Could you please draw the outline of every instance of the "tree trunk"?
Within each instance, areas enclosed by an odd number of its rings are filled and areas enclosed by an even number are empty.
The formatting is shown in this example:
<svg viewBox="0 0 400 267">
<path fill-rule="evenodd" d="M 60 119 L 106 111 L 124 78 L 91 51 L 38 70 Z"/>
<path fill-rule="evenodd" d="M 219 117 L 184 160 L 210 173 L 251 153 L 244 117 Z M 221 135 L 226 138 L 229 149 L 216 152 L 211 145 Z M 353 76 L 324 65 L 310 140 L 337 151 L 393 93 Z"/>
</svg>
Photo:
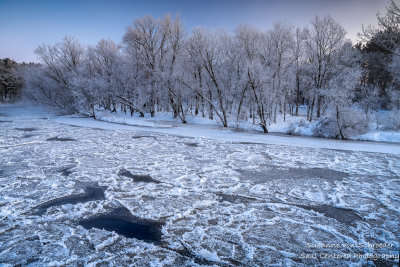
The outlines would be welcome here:
<svg viewBox="0 0 400 267">
<path fill-rule="evenodd" d="M 263 133 L 268 133 L 268 131 L 265 123 L 260 123 L 261 126 L 263 130 Z"/>
<path fill-rule="evenodd" d="M 205 107 L 204 98 L 201 98 L 201 108 L 202 116 L 204 119 L 205 115 Z"/>
<path fill-rule="evenodd" d="M 212 120 L 213 120 L 213 108 L 212 104 L 213 103 L 209 103 L 209 119 Z M 212 92 L 213 91 L 209 90 L 209 97 L 208 95 L 210 102 L 212 101 Z"/>
<path fill-rule="evenodd" d="M 170 104 L 173 110 L 173 117 L 174 119 L 178 117 L 178 110 L 177 110 L 178 108 L 175 103 L 174 99 L 171 93 L 170 92 L 169 98 L 170 96 Z"/>
<path fill-rule="evenodd" d="M 199 102 L 198 104 L 199 100 L 197 94 L 195 97 L 195 111 L 194 112 L 196 117 L 198 115 L 199 111 Z"/>
<path fill-rule="evenodd" d="M 309 121 L 311 122 L 313 118 L 313 113 L 315 101 L 315 98 L 313 98 L 310 110 L 310 114 Z"/>
<path fill-rule="evenodd" d="M 286 95 L 283 102 L 284 107 L 283 105 L 284 120 L 285 122 L 286 120 Z"/>
<path fill-rule="evenodd" d="M 342 131 L 340 124 L 339 109 L 337 105 L 336 107 L 336 114 L 337 124 L 339 132 L 341 139 L 345 140 L 346 139 L 343 134 Z"/>
<path fill-rule="evenodd" d="M 320 118 L 321 112 L 321 103 L 322 101 L 321 96 L 318 96 L 317 101 L 317 118 Z"/>
<path fill-rule="evenodd" d="M 298 73 L 296 76 L 296 88 L 297 86 L 296 95 L 296 111 L 295 115 L 298 116 L 298 112 L 300 103 L 300 78 Z"/>
<path fill-rule="evenodd" d="M 117 109 L 115 101 L 112 101 L 112 104 L 113 108 L 111 112 L 113 112 L 111 113 L 117 112 L 116 107 Z"/>
</svg>

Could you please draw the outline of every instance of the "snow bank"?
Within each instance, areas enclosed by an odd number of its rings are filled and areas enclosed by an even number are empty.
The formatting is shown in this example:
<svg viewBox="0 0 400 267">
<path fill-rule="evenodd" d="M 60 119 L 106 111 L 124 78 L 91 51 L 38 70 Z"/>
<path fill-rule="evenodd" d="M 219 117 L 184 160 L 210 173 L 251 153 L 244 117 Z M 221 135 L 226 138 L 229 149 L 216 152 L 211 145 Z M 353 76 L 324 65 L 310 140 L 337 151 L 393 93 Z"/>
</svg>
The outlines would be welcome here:
<svg viewBox="0 0 400 267">
<path fill-rule="evenodd" d="M 131 116 L 121 113 L 113 113 L 102 111 L 97 113 L 96 114 L 96 118 L 99 120 L 113 123 L 117 123 L 126 125 L 139 126 L 147 127 L 151 127 L 170 128 L 175 126 L 168 124 L 162 122 L 159 117 L 158 120 L 151 120 L 148 118 L 140 118 L 136 116 Z"/>
<path fill-rule="evenodd" d="M 374 131 L 376 132 L 371 132 L 361 135 L 357 137 L 358 140 L 373 141 L 389 142 L 400 143 L 400 132 L 384 131 Z"/>
<path fill-rule="evenodd" d="M 287 145 L 301 147 L 357 151 L 400 154 L 400 144 L 394 144 L 378 143 L 358 141 L 345 141 L 332 139 L 318 138 L 307 136 L 296 136 L 278 133 L 263 134 L 259 132 L 249 131 L 243 132 L 239 132 L 232 128 L 225 128 L 212 125 L 186 124 L 178 123 L 172 127 L 160 127 L 156 123 L 157 127 L 150 127 L 138 124 L 136 125 L 130 125 L 118 123 L 111 123 L 103 121 L 95 120 L 91 118 L 85 118 L 74 116 L 61 116 L 56 119 L 57 122 L 71 125 L 95 128 L 99 128 L 117 130 L 135 130 L 160 133 L 164 134 L 187 137 L 198 138 L 204 138 L 231 142 L 236 143 L 240 142 L 282 145 Z M 144 121 L 148 118 L 138 118 Z"/>
</svg>

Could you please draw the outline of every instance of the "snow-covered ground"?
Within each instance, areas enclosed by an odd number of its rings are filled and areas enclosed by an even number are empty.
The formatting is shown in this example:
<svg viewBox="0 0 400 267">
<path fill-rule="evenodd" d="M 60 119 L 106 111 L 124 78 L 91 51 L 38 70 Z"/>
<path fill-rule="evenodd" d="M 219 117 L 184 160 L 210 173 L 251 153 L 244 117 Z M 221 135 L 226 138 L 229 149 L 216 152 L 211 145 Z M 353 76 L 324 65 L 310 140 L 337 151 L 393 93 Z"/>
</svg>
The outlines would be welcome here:
<svg viewBox="0 0 400 267">
<path fill-rule="evenodd" d="M 157 113 L 155 117 L 150 117 L 150 114 L 145 114 L 145 118 L 140 118 L 138 112 L 132 116 L 118 110 L 115 114 L 108 111 L 97 111 L 96 116 L 97 120 L 125 125 L 149 127 L 160 128 L 170 128 L 183 126 L 179 118 L 173 118 L 172 114 L 165 112 Z M 283 114 L 278 114 L 277 122 L 268 125 L 269 132 L 275 134 L 293 134 L 297 136 L 314 136 L 313 130 L 318 125 L 318 121 L 308 122 L 306 116 L 307 111 L 306 106 L 300 106 L 299 112 L 299 116 L 292 116 L 287 114 L 284 119 Z M 369 131 L 365 134 L 354 136 L 350 139 L 355 140 L 366 141 L 385 142 L 400 143 L 400 132 L 388 130 L 380 129 L 382 125 L 377 125 L 378 121 L 383 122 L 388 112 L 381 111 L 376 114 L 370 114 L 371 120 Z M 236 131 L 256 133 L 261 133 L 262 129 L 257 123 L 255 124 L 251 121 L 241 121 L 237 122 L 234 118 L 229 118 L 230 129 Z M 193 129 L 193 125 L 197 126 L 219 126 L 218 120 L 218 116 L 211 120 L 205 117 L 188 115 L 187 120 L 190 125 L 192 125 L 189 129 Z M 371 119 L 375 116 L 378 116 L 378 119 Z"/>
<path fill-rule="evenodd" d="M 317 138 L 236 132 L 209 125 L 149 121 L 147 125 L 133 126 L 105 122 L 74 116 L 60 116 L 41 107 L 0 106 L 0 265 L 11 266 L 19 264 L 37 266 L 82 265 L 147 266 L 211 265 L 232 266 L 292 266 L 377 265 L 384 262 L 386 255 L 398 257 L 388 263 L 398 264 L 400 229 L 400 146 L 396 144 L 329 140 Z M 115 232 L 80 226 L 80 221 L 113 211 L 117 208 L 126 208 L 133 216 L 159 222 L 161 226 L 161 242 L 153 243 L 126 237 Z M 88 201 L 68 202 L 69 196 L 87 196 L 85 189 L 88 185 L 104 189 L 104 195 L 88 197 Z M 137 182 L 127 174 L 150 175 L 154 182 Z M 48 203 L 60 203 L 44 209 Z M 38 206 L 43 209 L 37 213 Z"/>
<path fill-rule="evenodd" d="M 159 114 L 153 118 L 149 117 L 141 118 L 137 116 L 132 117 L 121 113 L 116 114 L 107 112 L 102 112 L 97 114 L 97 120 L 79 115 L 61 116 L 55 119 L 57 122 L 69 125 L 114 130 L 134 130 L 159 133 L 194 138 L 205 138 L 235 143 L 242 142 L 266 144 L 286 145 L 303 147 L 332 149 L 341 150 L 358 151 L 400 154 L 400 144 L 391 144 L 379 142 L 346 141 L 324 138 L 317 138 L 311 137 L 311 131 L 304 126 L 301 131 L 305 136 L 295 136 L 286 134 L 289 125 L 294 119 L 293 117 L 286 122 L 282 122 L 275 124 L 271 127 L 272 132 L 266 135 L 256 130 L 257 126 L 253 126 L 251 122 L 247 122 L 240 125 L 241 131 L 234 128 L 226 128 L 219 126 L 216 121 L 212 121 L 206 118 L 196 117 L 189 118 L 188 123 L 183 125 L 178 119 L 173 119 L 171 114 Z M 365 137 L 364 140 L 368 141 L 373 139 Z M 382 131 L 379 135 L 383 136 Z"/>
</svg>

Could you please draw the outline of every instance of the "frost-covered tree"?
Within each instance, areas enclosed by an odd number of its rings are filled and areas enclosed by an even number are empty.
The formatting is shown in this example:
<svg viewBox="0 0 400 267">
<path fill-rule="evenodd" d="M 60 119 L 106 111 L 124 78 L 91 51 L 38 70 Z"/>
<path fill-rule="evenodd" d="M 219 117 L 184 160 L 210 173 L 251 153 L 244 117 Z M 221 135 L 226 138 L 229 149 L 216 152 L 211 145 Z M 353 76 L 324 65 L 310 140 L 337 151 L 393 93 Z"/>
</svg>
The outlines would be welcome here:
<svg viewBox="0 0 400 267">
<path fill-rule="evenodd" d="M 240 51 L 244 59 L 243 63 L 244 65 L 242 70 L 244 73 L 243 77 L 246 79 L 246 88 L 247 86 L 251 97 L 250 107 L 253 118 L 257 116 L 264 133 L 268 133 L 267 122 L 269 116 L 267 111 L 272 108 L 272 104 L 274 100 L 272 82 L 271 70 L 269 62 L 271 58 L 271 46 L 267 39 L 266 35 L 261 32 L 257 29 L 250 26 L 247 25 L 236 28 L 236 37 Z"/>
<path fill-rule="evenodd" d="M 231 87 L 231 94 L 229 98 L 229 107 L 228 109 L 231 115 L 235 116 L 236 120 L 236 126 L 239 127 L 240 121 L 247 120 L 251 114 L 249 107 L 251 106 L 252 100 L 251 96 L 249 94 L 249 84 L 247 78 L 246 67 L 247 69 L 246 60 L 246 54 L 241 52 L 240 43 L 237 35 L 225 39 L 225 43 L 226 47 L 225 54 L 226 58 L 225 65 L 227 74 L 225 79 L 226 83 L 229 83 Z M 236 32 L 242 27 L 244 26 L 239 26 Z"/>
<path fill-rule="evenodd" d="M 122 94 L 122 89 L 117 83 L 117 78 L 121 70 L 122 61 L 120 51 L 120 46 L 110 40 L 103 40 L 105 39 L 99 41 L 95 47 L 88 47 L 86 54 L 86 63 L 82 69 L 80 74 L 85 77 L 85 80 L 93 80 L 94 83 L 98 85 L 93 88 L 90 87 L 87 90 L 91 88 L 92 94 L 96 95 L 98 99 L 94 105 L 100 105 L 107 109 L 116 112 L 116 102 L 115 97 Z"/>
<path fill-rule="evenodd" d="M 215 112 L 222 126 L 227 127 L 228 123 L 227 114 L 229 106 L 229 100 L 231 88 L 230 82 L 226 80 L 228 74 L 226 60 L 227 47 L 224 45 L 224 41 L 229 38 L 225 32 L 208 32 L 203 29 L 195 29 L 188 41 L 188 46 L 190 58 L 192 65 L 192 75 L 186 75 L 191 81 L 181 81 L 186 87 L 204 100 L 209 106 L 209 110 L 210 118 L 212 118 L 212 113 Z M 201 79 L 200 84 L 192 83 L 197 79 Z M 196 75 L 202 75 L 200 76 L 196 77 Z"/>
<path fill-rule="evenodd" d="M 186 116 L 189 110 L 188 95 L 179 80 L 181 74 L 185 65 L 185 61 L 187 54 L 185 54 L 186 36 L 184 28 L 179 16 L 172 18 L 168 14 L 160 22 L 166 34 L 166 48 L 160 72 L 162 86 L 168 91 L 164 94 L 168 96 L 168 102 L 172 109 L 175 118 L 178 116 L 183 123 L 187 123 Z"/>
<path fill-rule="evenodd" d="M 290 78 L 290 71 L 292 66 L 293 60 L 292 48 L 294 43 L 293 36 L 293 29 L 291 26 L 280 23 L 276 23 L 273 27 L 267 34 L 268 43 L 271 45 L 271 48 L 269 68 L 272 72 L 272 89 L 275 96 L 273 105 L 274 111 L 273 120 L 276 124 L 278 106 L 282 110 L 283 108 L 284 118 L 285 120 L 286 110 L 288 100 L 293 93 L 293 89 Z"/>
<path fill-rule="evenodd" d="M 323 97 L 320 92 L 328 85 L 334 65 L 332 62 L 332 57 L 342 47 L 346 33 L 343 27 L 330 16 L 322 17 L 316 16 L 311 23 L 311 28 L 306 33 L 306 39 L 305 43 L 307 59 L 307 73 L 313 83 L 313 86 L 310 90 L 309 94 L 311 97 L 309 105 L 310 111 L 309 119 L 312 120 L 313 117 L 314 105 L 317 109 L 316 115 L 319 119 L 321 115 L 321 108 L 323 104 Z"/>
<path fill-rule="evenodd" d="M 209 31 L 198 27 L 187 35 L 179 17 L 167 15 L 159 19 L 148 16 L 136 20 L 127 29 L 121 45 L 109 40 L 100 40 L 98 44 L 84 48 L 76 39 L 69 37 L 54 45 L 42 45 L 35 50 L 43 63 L 41 67 L 32 68 L 27 79 L 36 89 L 31 90 L 31 95 L 38 100 L 74 111 L 83 112 L 95 117 L 97 110 L 121 111 L 132 114 L 137 111 L 142 118 L 147 112 L 152 116 L 161 111 L 171 112 L 174 118 L 178 118 L 185 124 L 188 114 L 206 116 L 217 121 L 226 128 L 233 119 L 238 127 L 243 120 L 252 120 L 254 125 L 259 124 L 264 133 L 268 133 L 269 124 L 277 121 L 282 113 L 284 121 L 287 113 L 299 115 L 299 104 L 308 104 L 307 116 L 309 120 L 320 118 L 320 125 L 316 131 L 323 135 L 325 131 L 338 138 L 348 138 L 363 127 L 364 115 L 360 115 L 359 106 L 367 115 L 370 110 L 379 108 L 381 99 L 390 97 L 392 108 L 400 105 L 398 90 L 400 82 L 397 78 L 400 61 L 396 53 L 377 46 L 370 40 L 368 44 L 355 49 L 350 43 L 345 43 L 345 29 L 330 17 L 314 17 L 309 28 L 294 30 L 293 26 L 277 23 L 265 32 L 247 25 L 240 25 L 233 34 L 222 31 Z M 391 15 L 381 21 L 382 25 L 394 19 Z M 380 39 L 381 34 L 372 36 Z"/>
<path fill-rule="evenodd" d="M 45 67 L 40 72 L 49 79 L 53 81 L 56 86 L 49 88 L 43 87 L 42 92 L 46 91 L 48 96 L 56 95 L 57 100 L 53 97 L 53 102 L 56 101 L 60 106 L 73 111 L 79 111 L 75 105 L 73 88 L 71 82 L 74 76 L 79 74 L 79 70 L 83 61 L 84 55 L 84 50 L 79 41 L 71 37 L 65 37 L 62 41 L 54 45 L 40 45 L 35 51 L 38 57 L 43 63 Z M 49 83 L 45 81 L 41 82 L 42 86 L 47 86 Z"/>
<path fill-rule="evenodd" d="M 159 102 L 162 88 L 160 88 L 160 74 L 163 73 L 163 64 L 167 51 L 167 38 L 169 33 L 168 28 L 164 27 L 162 21 L 154 19 L 151 15 L 134 21 L 133 25 L 128 27 L 123 39 L 125 50 L 135 62 L 134 63 L 140 65 L 141 89 L 146 91 L 145 97 L 147 98 L 143 104 L 143 108 L 149 111 L 152 117 L 154 116 L 156 111 L 156 106 Z"/>
<path fill-rule="evenodd" d="M 346 42 L 334 57 L 334 75 L 330 79 L 328 84 L 321 93 L 321 94 L 326 100 L 330 109 L 334 111 L 327 115 L 335 118 L 336 125 L 335 129 L 341 139 L 347 139 L 353 135 L 362 131 L 368 126 L 365 123 L 365 117 L 361 118 L 361 113 L 356 119 L 355 116 L 356 112 L 352 106 L 355 93 L 358 86 L 361 75 L 361 69 L 359 63 L 359 55 L 357 50 L 353 48 L 351 43 Z"/>
<path fill-rule="evenodd" d="M 305 57 L 305 33 L 304 29 L 297 28 L 294 34 L 294 38 L 292 48 L 292 53 L 293 59 L 292 70 L 293 80 L 295 84 L 295 88 L 294 89 L 295 93 L 293 94 L 296 109 L 295 110 L 295 115 L 298 116 L 298 113 L 302 95 L 305 87 L 305 77 L 304 73 Z"/>
</svg>

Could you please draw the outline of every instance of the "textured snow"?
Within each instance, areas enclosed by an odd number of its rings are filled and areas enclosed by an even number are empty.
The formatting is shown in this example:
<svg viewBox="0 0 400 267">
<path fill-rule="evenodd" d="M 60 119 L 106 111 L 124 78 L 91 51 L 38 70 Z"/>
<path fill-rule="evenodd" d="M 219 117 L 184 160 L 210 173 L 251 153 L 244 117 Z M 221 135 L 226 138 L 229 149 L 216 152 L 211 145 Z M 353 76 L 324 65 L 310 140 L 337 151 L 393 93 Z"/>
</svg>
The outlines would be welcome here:
<svg viewBox="0 0 400 267">
<path fill-rule="evenodd" d="M 141 118 L 137 117 L 137 113 L 136 116 L 132 117 L 132 116 L 121 113 L 116 114 L 104 111 L 103 111 L 101 112 L 96 113 L 96 119 L 107 122 L 117 123 L 127 125 L 136 126 L 149 127 L 153 127 L 170 128 L 174 126 L 167 124 L 166 124 L 159 121 L 152 120 L 149 118 Z M 158 119 L 163 119 L 163 118 L 159 116 Z"/>
<path fill-rule="evenodd" d="M 179 119 L 172 116 L 171 113 L 160 112 L 154 117 L 150 117 L 149 114 L 145 114 L 145 118 L 140 118 L 138 112 L 131 116 L 120 111 L 111 113 L 107 111 L 97 111 L 96 116 L 97 120 L 130 126 L 136 126 L 149 128 L 165 128 L 184 127 Z M 300 106 L 299 112 L 299 116 L 292 116 L 287 114 L 285 117 L 279 113 L 276 123 L 271 123 L 268 127 L 269 132 L 275 134 L 292 134 L 298 136 L 313 136 L 315 127 L 318 125 L 318 121 L 308 122 L 305 115 L 307 111 L 305 106 Z M 368 141 L 383 142 L 400 143 L 400 132 L 380 130 L 376 130 L 376 123 L 371 122 L 370 129 L 368 133 L 352 137 L 353 140 Z M 218 122 L 204 117 L 188 115 L 186 119 L 191 128 L 200 126 L 199 130 L 202 130 L 208 126 L 208 128 L 219 128 Z M 254 125 L 251 121 L 237 121 L 229 117 L 228 120 L 233 129 L 237 131 L 243 131 L 255 133 L 261 133 L 261 129 L 258 125 Z M 381 110 L 376 116 L 384 117 L 387 112 Z"/>
<path fill-rule="evenodd" d="M 16 106 L 0 107 L 0 127 L 0 265 L 105 265 L 124 266 L 231 265 L 254 266 L 372 265 L 379 262 L 359 257 L 347 259 L 305 257 L 313 253 L 362 255 L 366 253 L 398 255 L 400 235 L 400 162 L 399 147 L 394 144 L 363 142 L 347 142 L 312 138 L 259 135 L 222 130 L 215 126 L 190 124 L 171 128 L 130 126 L 103 122 L 72 116 L 59 116 L 40 107 L 26 109 Z M 116 233 L 94 228 L 85 230 L 78 221 L 109 212 L 119 207 L 125 207 L 134 216 L 164 223 L 160 245 L 121 236 Z M 85 188 L 94 184 L 105 187 L 105 199 L 51 206 L 41 215 L 35 213 L 35 207 L 57 198 L 82 194 Z M 161 183 L 134 182 L 131 178 L 119 174 L 122 169 L 136 175 L 147 175 Z M 25 132 L 15 128 L 36 128 L 32 136 L 24 138 Z M 55 136 L 77 140 L 63 142 L 46 140 Z M 323 248 L 320 244 L 342 244 L 346 247 Z M 391 247 L 373 248 L 367 244 L 390 244 Z M 71 170 L 66 176 L 64 169 Z"/>
<path fill-rule="evenodd" d="M 370 132 L 363 135 L 361 135 L 357 138 L 358 140 L 377 141 L 389 142 L 400 143 L 400 132 L 396 132 L 390 131 L 392 132 L 386 131 L 387 132 L 381 131 L 379 132 Z"/>
</svg>

